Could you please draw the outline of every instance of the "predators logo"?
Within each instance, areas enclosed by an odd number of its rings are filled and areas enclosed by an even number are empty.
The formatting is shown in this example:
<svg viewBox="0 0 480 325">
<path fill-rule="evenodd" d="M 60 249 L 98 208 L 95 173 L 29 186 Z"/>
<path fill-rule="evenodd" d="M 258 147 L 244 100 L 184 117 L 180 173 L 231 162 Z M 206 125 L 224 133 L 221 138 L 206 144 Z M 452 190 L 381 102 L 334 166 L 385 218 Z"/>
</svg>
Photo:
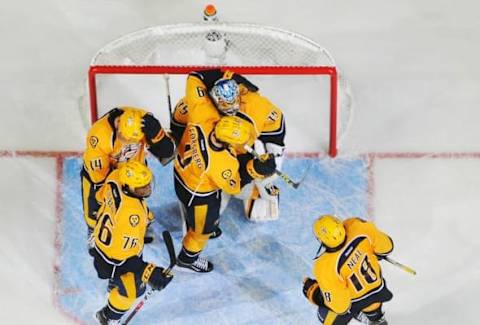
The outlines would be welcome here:
<svg viewBox="0 0 480 325">
<path fill-rule="evenodd" d="M 112 157 L 116 162 L 120 163 L 128 161 L 132 158 L 136 156 L 137 154 L 141 149 L 142 144 L 138 143 L 134 143 L 136 144 L 127 144 L 123 146 L 120 152 Z"/>
<path fill-rule="evenodd" d="M 129 221 L 132 227 L 136 227 L 139 223 L 140 219 L 138 215 L 131 215 L 129 219 Z"/>
<path fill-rule="evenodd" d="M 96 147 L 98 143 L 98 138 L 94 136 L 92 136 L 89 138 L 89 142 L 92 147 L 92 148 L 96 148 Z"/>
</svg>

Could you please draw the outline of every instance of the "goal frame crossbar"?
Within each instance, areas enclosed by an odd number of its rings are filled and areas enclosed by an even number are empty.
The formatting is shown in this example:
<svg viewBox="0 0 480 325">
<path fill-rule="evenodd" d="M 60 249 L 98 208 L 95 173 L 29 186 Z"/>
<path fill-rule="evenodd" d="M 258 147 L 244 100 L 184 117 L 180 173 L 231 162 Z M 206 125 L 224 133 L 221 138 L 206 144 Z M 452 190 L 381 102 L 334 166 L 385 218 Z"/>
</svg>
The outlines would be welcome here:
<svg viewBox="0 0 480 325">
<path fill-rule="evenodd" d="M 187 74 L 194 71 L 222 68 L 230 70 L 240 74 L 253 75 L 328 75 L 330 79 L 330 93 L 329 148 L 328 152 L 331 157 L 337 156 L 337 116 L 338 104 L 337 87 L 338 76 L 336 67 L 332 66 L 219 66 L 172 66 L 168 65 L 142 66 L 99 65 L 94 65 L 89 67 L 88 78 L 88 84 L 90 96 L 90 103 L 91 123 L 95 122 L 98 118 L 97 84 L 96 79 L 97 75 L 102 74 L 136 74 L 140 75 L 155 74 L 168 74 L 172 75 L 181 74 Z"/>
</svg>

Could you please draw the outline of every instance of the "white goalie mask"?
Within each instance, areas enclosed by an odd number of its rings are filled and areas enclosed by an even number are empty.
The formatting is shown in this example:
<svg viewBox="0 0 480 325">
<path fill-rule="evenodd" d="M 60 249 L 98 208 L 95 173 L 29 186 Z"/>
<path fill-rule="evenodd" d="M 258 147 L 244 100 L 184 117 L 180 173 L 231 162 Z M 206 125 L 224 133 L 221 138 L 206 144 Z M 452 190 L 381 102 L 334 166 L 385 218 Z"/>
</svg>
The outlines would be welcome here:
<svg viewBox="0 0 480 325">
<path fill-rule="evenodd" d="M 210 92 L 211 97 L 215 105 L 220 112 L 225 115 L 235 115 L 240 108 L 240 92 L 238 84 L 234 80 L 230 79 L 221 79 L 216 81 L 213 87 Z"/>
</svg>

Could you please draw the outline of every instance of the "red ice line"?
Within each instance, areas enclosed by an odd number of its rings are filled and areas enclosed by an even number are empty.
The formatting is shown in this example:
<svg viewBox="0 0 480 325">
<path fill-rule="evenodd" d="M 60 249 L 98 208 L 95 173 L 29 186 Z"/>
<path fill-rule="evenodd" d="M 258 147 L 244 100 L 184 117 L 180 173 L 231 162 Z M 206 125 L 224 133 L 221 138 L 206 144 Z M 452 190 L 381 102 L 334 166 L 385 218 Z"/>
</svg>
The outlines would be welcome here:
<svg viewBox="0 0 480 325">
<path fill-rule="evenodd" d="M 53 301 L 55 306 L 61 314 L 72 320 L 75 324 L 82 325 L 86 325 L 80 319 L 64 310 L 59 302 L 59 297 L 60 269 L 59 271 L 60 260 L 61 240 L 62 236 L 60 224 L 63 211 L 63 207 L 61 198 L 63 191 L 63 171 L 64 159 L 68 157 L 77 157 L 81 156 L 81 152 L 77 151 L 46 151 L 24 150 L 0 150 L 0 157 L 10 157 L 53 158 L 56 162 L 56 180 L 57 184 L 56 189 L 55 216 L 56 222 L 54 240 L 55 254 L 53 267 L 55 281 L 54 279 Z M 393 152 L 391 153 L 369 153 L 364 155 L 368 163 L 367 169 L 368 179 L 367 183 L 368 207 L 367 207 L 369 216 L 373 219 L 375 215 L 373 200 L 375 193 L 374 171 L 375 167 L 375 163 L 377 159 L 480 159 L 480 152 L 467 152 L 463 153 L 449 152 L 432 153 L 426 152 Z M 325 155 L 318 152 L 290 152 L 285 155 L 290 158 L 315 158 L 326 157 Z"/>
</svg>

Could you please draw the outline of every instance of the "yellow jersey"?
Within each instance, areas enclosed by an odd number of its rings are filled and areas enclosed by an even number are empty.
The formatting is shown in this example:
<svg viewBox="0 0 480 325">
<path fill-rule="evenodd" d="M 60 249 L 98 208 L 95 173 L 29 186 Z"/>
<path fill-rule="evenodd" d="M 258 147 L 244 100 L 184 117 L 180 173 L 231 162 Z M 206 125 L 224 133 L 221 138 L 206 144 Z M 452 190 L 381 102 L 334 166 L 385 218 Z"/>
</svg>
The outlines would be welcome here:
<svg viewBox="0 0 480 325">
<path fill-rule="evenodd" d="M 188 124 L 180 142 L 174 164 L 175 177 L 190 193 L 201 196 L 206 196 L 215 192 L 221 190 L 233 195 L 240 193 L 240 182 L 239 163 L 237 159 L 235 151 L 231 148 L 218 150 L 211 146 L 209 137 L 214 127 L 211 123 L 202 125 L 194 124 Z"/>
<path fill-rule="evenodd" d="M 187 123 L 201 124 L 217 122 L 221 117 L 212 100 L 209 95 L 209 93 L 215 81 L 221 78 L 230 77 L 238 82 L 240 90 L 240 107 L 239 111 L 236 115 L 252 123 L 255 131 L 256 138 L 263 137 L 273 140 L 264 142 L 274 142 L 283 146 L 283 139 L 285 132 L 285 123 L 282 111 L 267 99 L 259 94 L 257 87 L 252 84 L 242 76 L 227 71 L 224 73 L 219 70 L 209 70 L 191 73 L 187 79 L 186 96 L 179 101 L 174 110 L 171 130 L 172 129 L 177 140 L 180 138 L 184 128 Z"/>
<path fill-rule="evenodd" d="M 316 258 L 313 267 L 313 273 L 323 295 L 325 305 L 337 314 L 343 314 L 349 310 L 351 303 L 356 302 L 384 288 L 384 281 L 381 273 L 381 269 L 376 255 L 386 255 L 393 250 L 393 243 L 390 237 L 376 228 L 373 223 L 364 221 L 358 218 L 351 218 L 343 221 L 346 231 L 346 240 L 344 245 L 341 249 L 332 252 L 327 249 Z"/>
<path fill-rule="evenodd" d="M 84 168 L 93 183 L 100 183 L 104 181 L 111 170 L 115 169 L 122 163 L 131 160 L 144 161 L 146 154 L 146 140 L 144 138 L 138 142 L 128 142 L 118 139 L 114 124 L 115 118 L 121 115 L 122 111 L 119 107 L 112 110 L 94 123 L 87 134 L 86 149 L 83 155 Z M 148 112 L 142 111 L 145 115 Z"/>
<path fill-rule="evenodd" d="M 101 254 L 113 264 L 117 264 L 131 257 L 141 255 L 144 247 L 144 238 L 148 223 L 153 220 L 153 215 L 147 206 L 145 199 L 141 199 L 127 194 L 123 191 L 118 179 L 118 170 L 114 170 L 107 178 L 104 185 L 96 194 L 96 199 L 101 205 L 98 215 L 98 220 L 93 232 L 93 236 L 96 248 Z"/>
</svg>

